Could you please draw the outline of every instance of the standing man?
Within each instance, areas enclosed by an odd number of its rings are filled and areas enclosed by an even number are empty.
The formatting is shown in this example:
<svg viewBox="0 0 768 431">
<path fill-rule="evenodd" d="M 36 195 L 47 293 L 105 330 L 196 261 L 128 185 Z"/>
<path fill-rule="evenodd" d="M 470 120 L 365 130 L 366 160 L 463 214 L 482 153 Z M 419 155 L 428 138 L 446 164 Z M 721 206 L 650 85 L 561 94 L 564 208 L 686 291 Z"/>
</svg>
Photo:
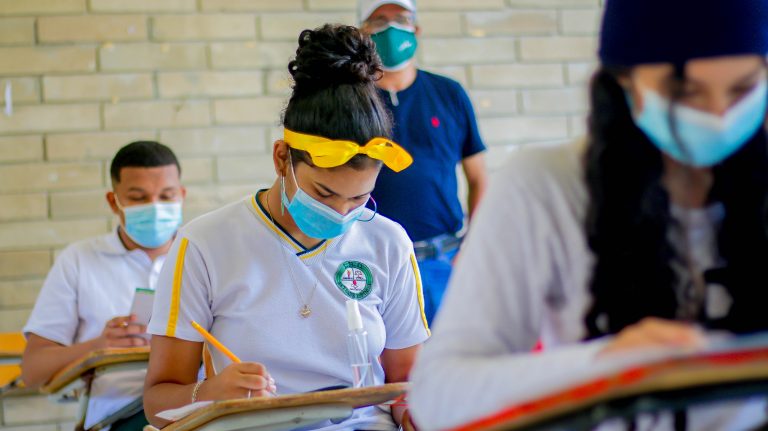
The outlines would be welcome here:
<svg viewBox="0 0 768 431">
<path fill-rule="evenodd" d="M 394 139 L 413 155 L 414 162 L 412 166 L 396 175 L 384 170 L 379 174 L 374 193 L 379 212 L 401 224 L 412 239 L 422 278 L 427 320 L 431 323 L 441 301 L 452 267 L 452 261 L 461 242 L 464 214 L 458 196 L 456 165 L 461 163 L 468 185 L 468 209 L 471 216 L 486 188 L 487 177 L 483 153 L 485 148 L 479 134 L 471 102 L 459 83 L 451 79 L 418 69 L 414 60 L 420 29 L 417 23 L 415 2 L 411 0 L 359 0 L 358 6 L 361 29 L 371 35 L 386 71 L 377 84 L 394 118 Z"/>
<path fill-rule="evenodd" d="M 168 147 L 153 141 L 138 141 L 127 145 L 118 151 L 111 164 L 112 190 L 107 192 L 105 198 L 119 222 L 117 228 L 110 233 L 71 244 L 57 258 L 46 279 L 24 331 L 28 341 L 21 364 L 23 380 L 28 387 L 37 387 L 45 384 L 60 370 L 91 351 L 112 347 L 135 347 L 147 345 L 145 324 L 136 321 L 136 316 L 129 315 L 136 288 L 154 289 L 159 273 L 176 232 L 182 220 L 182 204 L 186 191 L 180 180 L 180 166 L 175 155 Z M 84 427 L 88 429 L 124 411 L 134 400 L 142 395 L 145 370 L 131 370 L 111 373 L 98 377 L 93 382 Z M 111 423 L 111 431 L 139 431 L 147 423 L 142 409 Z"/>
</svg>

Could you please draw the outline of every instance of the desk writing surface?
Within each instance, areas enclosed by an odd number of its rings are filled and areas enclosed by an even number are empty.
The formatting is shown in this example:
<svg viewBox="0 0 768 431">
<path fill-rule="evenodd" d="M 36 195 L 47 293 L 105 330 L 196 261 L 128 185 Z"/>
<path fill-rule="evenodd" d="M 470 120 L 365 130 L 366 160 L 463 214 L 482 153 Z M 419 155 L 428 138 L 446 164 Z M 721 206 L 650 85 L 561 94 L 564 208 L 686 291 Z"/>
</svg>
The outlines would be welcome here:
<svg viewBox="0 0 768 431">
<path fill-rule="evenodd" d="M 149 347 L 138 347 L 134 348 L 112 348 L 96 350 L 82 357 L 57 373 L 46 385 L 41 388 L 42 392 L 51 394 L 57 392 L 78 379 L 86 373 L 97 368 L 113 365 L 136 362 L 147 362 L 149 358 Z"/>
<path fill-rule="evenodd" d="M 26 346 L 26 340 L 22 333 L 0 333 L 0 358 L 8 358 L 21 357 Z"/>
<path fill-rule="evenodd" d="M 690 356 L 664 359 L 649 363 L 631 366 L 619 371 L 576 385 L 570 386 L 544 396 L 511 406 L 488 416 L 456 428 L 454 431 L 469 431 L 514 430 L 528 427 L 572 413 L 587 409 L 612 400 L 630 397 L 636 397 L 669 391 L 699 388 L 703 390 L 721 385 L 763 381 L 768 382 L 768 346 L 753 346 L 741 349 L 710 352 Z"/>
<path fill-rule="evenodd" d="M 380 386 L 352 389 L 343 389 L 269 397 L 246 399 L 236 399 L 216 402 L 196 411 L 190 415 L 165 427 L 162 431 L 186 431 L 195 429 L 219 418 L 234 414 L 248 412 L 257 412 L 277 409 L 327 404 L 346 405 L 355 408 L 379 404 L 396 398 L 405 393 L 408 387 L 408 383 L 394 383 Z"/>
</svg>

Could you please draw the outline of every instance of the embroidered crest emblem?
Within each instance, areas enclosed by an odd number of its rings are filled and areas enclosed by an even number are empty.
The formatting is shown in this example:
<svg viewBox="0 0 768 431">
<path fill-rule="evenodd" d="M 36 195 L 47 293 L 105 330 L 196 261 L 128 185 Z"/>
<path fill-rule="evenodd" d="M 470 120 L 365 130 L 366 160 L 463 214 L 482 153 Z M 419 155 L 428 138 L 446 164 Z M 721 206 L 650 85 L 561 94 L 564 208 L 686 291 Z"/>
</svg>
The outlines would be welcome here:
<svg viewBox="0 0 768 431">
<path fill-rule="evenodd" d="M 338 268 L 335 275 L 335 282 L 337 286 L 347 297 L 357 300 L 362 300 L 371 294 L 373 278 L 370 270 L 364 263 L 357 261 L 344 261 Z"/>
</svg>

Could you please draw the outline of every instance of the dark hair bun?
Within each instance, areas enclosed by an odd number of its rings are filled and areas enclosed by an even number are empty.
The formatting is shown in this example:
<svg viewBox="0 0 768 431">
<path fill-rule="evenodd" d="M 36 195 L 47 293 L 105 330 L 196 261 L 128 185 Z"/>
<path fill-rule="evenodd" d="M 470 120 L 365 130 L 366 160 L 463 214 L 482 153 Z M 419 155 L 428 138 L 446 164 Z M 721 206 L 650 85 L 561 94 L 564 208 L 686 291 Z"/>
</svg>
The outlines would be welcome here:
<svg viewBox="0 0 768 431">
<path fill-rule="evenodd" d="M 295 82 L 294 91 L 300 91 L 324 88 L 330 85 L 351 84 L 369 84 L 380 78 L 382 74 L 382 67 L 381 62 L 375 50 L 375 46 L 371 39 L 352 26 L 327 24 L 316 29 L 302 31 L 298 39 L 299 46 L 296 52 L 296 57 L 287 66 Z"/>
</svg>

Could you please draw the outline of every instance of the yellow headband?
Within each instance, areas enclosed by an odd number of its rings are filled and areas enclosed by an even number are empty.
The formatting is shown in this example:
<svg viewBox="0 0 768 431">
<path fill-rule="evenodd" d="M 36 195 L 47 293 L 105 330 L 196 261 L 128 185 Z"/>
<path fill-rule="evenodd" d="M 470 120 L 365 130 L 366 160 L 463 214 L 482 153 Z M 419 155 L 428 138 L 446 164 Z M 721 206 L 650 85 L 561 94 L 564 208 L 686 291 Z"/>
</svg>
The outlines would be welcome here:
<svg viewBox="0 0 768 431">
<path fill-rule="evenodd" d="M 380 160 L 388 167 L 396 172 L 400 172 L 413 162 L 412 156 L 404 149 L 392 141 L 382 137 L 375 137 L 363 146 L 355 142 L 343 140 L 333 140 L 322 137 L 295 132 L 285 128 L 284 133 L 284 141 L 292 148 L 305 151 L 310 154 L 313 164 L 322 168 L 328 168 L 340 166 L 344 164 L 357 154 L 364 154 L 371 158 Z"/>
</svg>

